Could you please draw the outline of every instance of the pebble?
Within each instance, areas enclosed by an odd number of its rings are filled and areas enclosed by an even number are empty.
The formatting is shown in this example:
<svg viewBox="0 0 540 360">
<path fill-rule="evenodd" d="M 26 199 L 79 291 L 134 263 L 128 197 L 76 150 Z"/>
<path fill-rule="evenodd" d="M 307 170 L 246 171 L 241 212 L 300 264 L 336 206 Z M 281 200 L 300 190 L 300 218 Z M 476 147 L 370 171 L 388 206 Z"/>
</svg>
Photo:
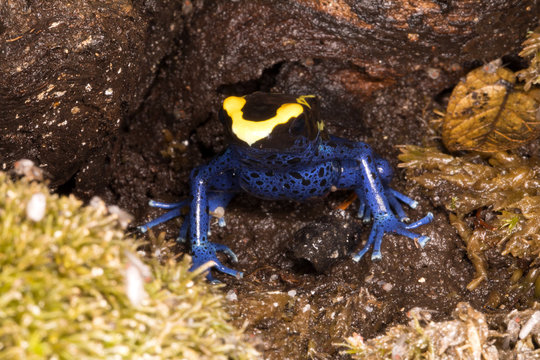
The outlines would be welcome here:
<svg viewBox="0 0 540 360">
<path fill-rule="evenodd" d="M 42 220 L 45 214 L 46 208 L 46 196 L 42 193 L 35 193 L 31 198 L 26 207 L 26 214 L 29 219 L 35 222 L 38 222 Z"/>
</svg>

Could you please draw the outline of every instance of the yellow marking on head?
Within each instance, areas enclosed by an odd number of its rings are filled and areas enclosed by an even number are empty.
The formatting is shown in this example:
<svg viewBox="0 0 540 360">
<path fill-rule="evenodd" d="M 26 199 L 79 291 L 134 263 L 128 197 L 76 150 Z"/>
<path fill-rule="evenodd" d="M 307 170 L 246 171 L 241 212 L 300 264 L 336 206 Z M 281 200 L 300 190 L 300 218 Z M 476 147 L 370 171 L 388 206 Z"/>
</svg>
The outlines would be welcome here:
<svg viewBox="0 0 540 360">
<path fill-rule="evenodd" d="M 306 98 L 314 98 L 317 96 L 315 95 L 302 95 L 296 99 L 297 103 L 304 105 L 311 109 L 311 108 L 310 104 L 306 101 Z"/>
<path fill-rule="evenodd" d="M 324 122 L 321 120 L 317 122 L 318 129 L 319 131 L 323 131 L 323 130 L 325 126 Z"/>
<path fill-rule="evenodd" d="M 292 118 L 299 116 L 304 110 L 300 104 L 296 103 L 287 103 L 280 106 L 277 110 L 275 116 L 266 120 L 258 121 L 252 121 L 244 119 L 242 109 L 246 102 L 245 98 L 232 96 L 225 99 L 223 104 L 223 108 L 232 119 L 232 131 L 239 139 L 245 142 L 250 146 L 257 141 L 267 137 L 277 125 L 286 123 Z"/>
</svg>

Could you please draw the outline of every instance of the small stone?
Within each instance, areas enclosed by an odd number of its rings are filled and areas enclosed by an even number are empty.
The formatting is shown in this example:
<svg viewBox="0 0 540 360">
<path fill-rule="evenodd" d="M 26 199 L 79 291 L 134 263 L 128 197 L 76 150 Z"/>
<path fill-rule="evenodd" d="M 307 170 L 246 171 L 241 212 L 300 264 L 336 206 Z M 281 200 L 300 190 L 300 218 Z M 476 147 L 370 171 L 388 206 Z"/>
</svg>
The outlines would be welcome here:
<svg viewBox="0 0 540 360">
<path fill-rule="evenodd" d="M 226 299 L 229 301 L 237 301 L 238 298 L 237 295 L 234 290 L 230 290 L 226 295 Z"/>
<path fill-rule="evenodd" d="M 387 282 L 383 284 L 382 289 L 387 292 L 391 291 L 393 287 L 393 284 Z"/>
<path fill-rule="evenodd" d="M 27 217 L 33 221 L 37 222 L 42 220 L 45 214 L 46 208 L 46 198 L 44 194 L 40 193 L 35 193 L 31 198 L 27 205 L 26 210 Z"/>
</svg>

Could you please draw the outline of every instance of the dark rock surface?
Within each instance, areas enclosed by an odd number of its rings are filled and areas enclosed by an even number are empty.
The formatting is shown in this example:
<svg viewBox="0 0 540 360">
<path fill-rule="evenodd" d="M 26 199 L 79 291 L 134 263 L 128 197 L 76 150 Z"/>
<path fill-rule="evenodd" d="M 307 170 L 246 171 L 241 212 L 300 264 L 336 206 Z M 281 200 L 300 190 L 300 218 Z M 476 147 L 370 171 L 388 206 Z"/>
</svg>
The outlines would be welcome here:
<svg viewBox="0 0 540 360">
<path fill-rule="evenodd" d="M 81 174 L 107 160 L 104 152 L 121 125 L 140 105 L 154 78 L 161 61 L 170 50 L 183 27 L 180 4 L 174 1 L 152 6 L 149 1 L 139 6 L 127 0 L 119 1 L 38 1 L 10 0 L 0 4 L 0 137 L 0 150 L 4 168 L 19 158 L 29 158 L 47 169 L 52 176 L 52 186 L 64 184 L 78 172 L 81 178 L 91 176 Z"/>
</svg>

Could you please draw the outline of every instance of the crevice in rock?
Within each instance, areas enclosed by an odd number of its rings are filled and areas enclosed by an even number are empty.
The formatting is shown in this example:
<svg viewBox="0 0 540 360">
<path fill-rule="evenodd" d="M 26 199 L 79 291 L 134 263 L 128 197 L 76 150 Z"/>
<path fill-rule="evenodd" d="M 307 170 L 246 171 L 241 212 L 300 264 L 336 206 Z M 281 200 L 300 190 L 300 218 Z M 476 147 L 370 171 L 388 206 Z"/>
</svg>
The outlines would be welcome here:
<svg viewBox="0 0 540 360">
<path fill-rule="evenodd" d="M 222 85 L 217 88 L 217 93 L 227 96 L 234 95 L 244 95 L 258 91 L 269 92 L 273 88 L 276 83 L 276 79 L 286 61 L 282 61 L 276 63 L 270 67 L 263 70 L 262 74 L 259 78 L 246 81 L 243 81 L 232 84 L 226 84 Z"/>
<path fill-rule="evenodd" d="M 58 195 L 64 196 L 68 196 L 73 193 L 76 187 L 76 179 L 79 172 L 79 170 L 77 170 L 67 181 L 57 187 L 55 191 Z"/>
</svg>

